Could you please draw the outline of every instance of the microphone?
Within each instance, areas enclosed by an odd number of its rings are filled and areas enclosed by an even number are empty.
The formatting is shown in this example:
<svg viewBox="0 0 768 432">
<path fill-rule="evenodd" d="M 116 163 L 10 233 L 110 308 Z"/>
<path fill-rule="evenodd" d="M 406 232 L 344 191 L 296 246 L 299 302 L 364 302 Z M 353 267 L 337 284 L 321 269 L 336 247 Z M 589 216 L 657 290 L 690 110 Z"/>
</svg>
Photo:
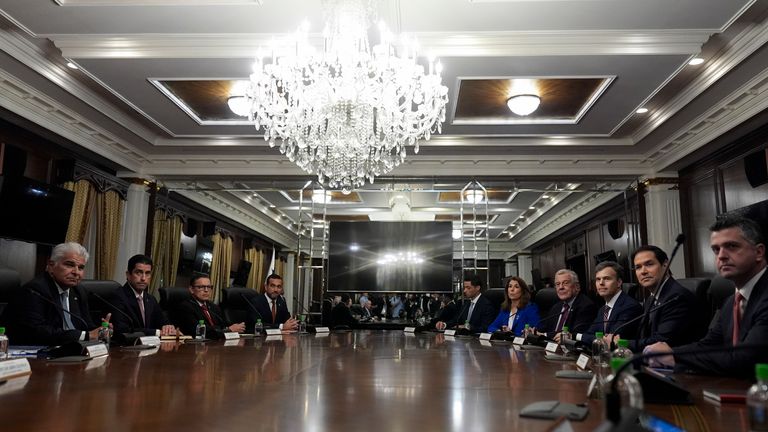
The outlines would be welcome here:
<svg viewBox="0 0 768 432">
<path fill-rule="evenodd" d="M 135 327 L 141 327 L 139 326 L 135 326 L 136 322 L 134 321 L 133 317 L 128 314 L 121 309 L 118 308 L 114 305 L 98 294 L 94 292 L 90 292 L 89 295 L 93 295 L 114 310 L 118 312 L 122 315 L 128 318 L 131 324 L 130 332 L 133 332 Z"/>
<path fill-rule="evenodd" d="M 509 340 L 510 336 L 514 338 L 514 333 L 510 326 L 507 333 L 502 332 L 501 330 L 497 330 L 493 332 L 491 339 L 494 340 Z M 510 320 L 518 314 L 519 310 L 514 313 L 509 315 L 507 318 L 507 326 Z"/>
<path fill-rule="evenodd" d="M 54 306 L 58 310 L 67 314 L 77 319 L 82 322 L 85 328 L 89 328 L 89 325 L 82 317 L 63 308 L 61 304 L 54 301 L 42 294 L 32 289 L 33 288 L 26 287 L 26 290 L 34 294 L 46 302 Z"/>
<path fill-rule="evenodd" d="M 299 307 L 301 312 L 306 313 L 308 317 L 312 313 L 303 305 L 299 302 L 297 297 L 294 294 L 293 299 Z"/>
<path fill-rule="evenodd" d="M 260 319 L 264 324 L 264 320 L 263 318 L 255 306 L 253 305 L 245 294 L 241 292 L 240 295 L 250 308 L 256 315 L 258 319 Z"/>
</svg>

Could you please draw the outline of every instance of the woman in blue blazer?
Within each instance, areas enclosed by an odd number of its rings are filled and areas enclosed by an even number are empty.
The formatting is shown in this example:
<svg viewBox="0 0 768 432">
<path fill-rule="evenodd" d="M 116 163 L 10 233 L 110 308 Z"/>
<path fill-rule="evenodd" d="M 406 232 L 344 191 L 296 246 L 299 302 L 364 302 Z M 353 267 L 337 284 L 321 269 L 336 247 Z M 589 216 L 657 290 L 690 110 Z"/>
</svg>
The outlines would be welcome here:
<svg viewBox="0 0 768 432">
<path fill-rule="evenodd" d="M 526 323 L 532 328 L 538 324 L 539 318 L 539 313 L 537 305 L 531 302 L 531 292 L 525 281 L 518 277 L 512 277 L 508 279 L 506 287 L 505 299 L 501 306 L 501 311 L 495 320 L 488 328 L 488 332 L 494 332 L 502 329 L 502 326 L 507 326 L 508 331 L 513 332 L 515 336 L 521 336 Z"/>
</svg>

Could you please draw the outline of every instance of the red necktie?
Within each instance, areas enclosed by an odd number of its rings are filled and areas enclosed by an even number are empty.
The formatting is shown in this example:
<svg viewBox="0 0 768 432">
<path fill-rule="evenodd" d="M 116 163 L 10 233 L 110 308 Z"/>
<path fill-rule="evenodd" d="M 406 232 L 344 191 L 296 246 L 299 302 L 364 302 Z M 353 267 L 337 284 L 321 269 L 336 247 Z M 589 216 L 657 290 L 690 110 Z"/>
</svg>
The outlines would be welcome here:
<svg viewBox="0 0 768 432">
<path fill-rule="evenodd" d="M 274 299 L 273 298 L 271 308 L 272 320 L 272 324 L 275 324 L 276 320 L 276 303 Z"/>
<path fill-rule="evenodd" d="M 733 321 L 733 326 L 732 343 L 735 347 L 739 340 L 740 327 L 741 313 L 741 304 L 744 298 L 738 290 L 737 290 L 734 296 Z"/>
<path fill-rule="evenodd" d="M 215 326 L 213 320 L 206 303 L 203 303 L 202 306 L 203 312 L 210 326 Z"/>
</svg>

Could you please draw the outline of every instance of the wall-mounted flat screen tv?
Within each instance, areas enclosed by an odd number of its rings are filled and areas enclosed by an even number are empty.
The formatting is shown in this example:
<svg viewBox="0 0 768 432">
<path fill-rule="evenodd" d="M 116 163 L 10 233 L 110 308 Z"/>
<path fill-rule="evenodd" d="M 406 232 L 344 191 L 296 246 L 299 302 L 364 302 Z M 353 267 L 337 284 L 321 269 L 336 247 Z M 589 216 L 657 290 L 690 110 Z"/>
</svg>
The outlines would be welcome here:
<svg viewBox="0 0 768 432">
<path fill-rule="evenodd" d="M 453 246 L 451 222 L 330 222 L 329 235 L 328 290 L 334 292 L 452 292 L 452 270 Z"/>
<path fill-rule="evenodd" d="M 68 226 L 74 198 L 74 192 L 58 187 L 24 177 L 14 176 L 0 176 L 0 223 L 0 237 L 36 243 L 53 245 L 64 242 Z"/>
</svg>

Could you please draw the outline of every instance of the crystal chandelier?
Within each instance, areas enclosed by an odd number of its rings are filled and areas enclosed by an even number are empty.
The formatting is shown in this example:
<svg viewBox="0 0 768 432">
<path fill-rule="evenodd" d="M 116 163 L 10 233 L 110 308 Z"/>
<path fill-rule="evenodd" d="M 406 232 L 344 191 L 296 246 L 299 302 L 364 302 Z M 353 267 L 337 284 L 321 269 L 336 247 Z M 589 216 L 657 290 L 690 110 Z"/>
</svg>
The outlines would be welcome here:
<svg viewBox="0 0 768 432">
<path fill-rule="evenodd" d="M 303 24 L 291 40 L 289 54 L 279 54 L 273 50 L 270 63 L 259 55 L 254 65 L 246 95 L 251 118 L 257 128 L 264 128 L 264 137 L 271 147 L 279 144 L 280 151 L 304 170 L 317 176 L 319 182 L 348 193 L 379 176 L 389 172 L 402 163 L 406 156 L 406 146 L 411 145 L 417 154 L 419 139 L 429 140 L 434 131 L 440 133 L 447 101 L 447 87 L 441 84 L 441 64 L 430 58 L 426 67 L 418 62 L 416 43 L 405 40 L 396 45 L 392 34 L 381 23 L 379 45 L 371 46 L 368 41 L 368 29 L 374 18 L 375 10 L 372 0 L 323 0 L 325 14 L 324 43 L 322 51 L 309 44 L 308 24 Z"/>
</svg>

